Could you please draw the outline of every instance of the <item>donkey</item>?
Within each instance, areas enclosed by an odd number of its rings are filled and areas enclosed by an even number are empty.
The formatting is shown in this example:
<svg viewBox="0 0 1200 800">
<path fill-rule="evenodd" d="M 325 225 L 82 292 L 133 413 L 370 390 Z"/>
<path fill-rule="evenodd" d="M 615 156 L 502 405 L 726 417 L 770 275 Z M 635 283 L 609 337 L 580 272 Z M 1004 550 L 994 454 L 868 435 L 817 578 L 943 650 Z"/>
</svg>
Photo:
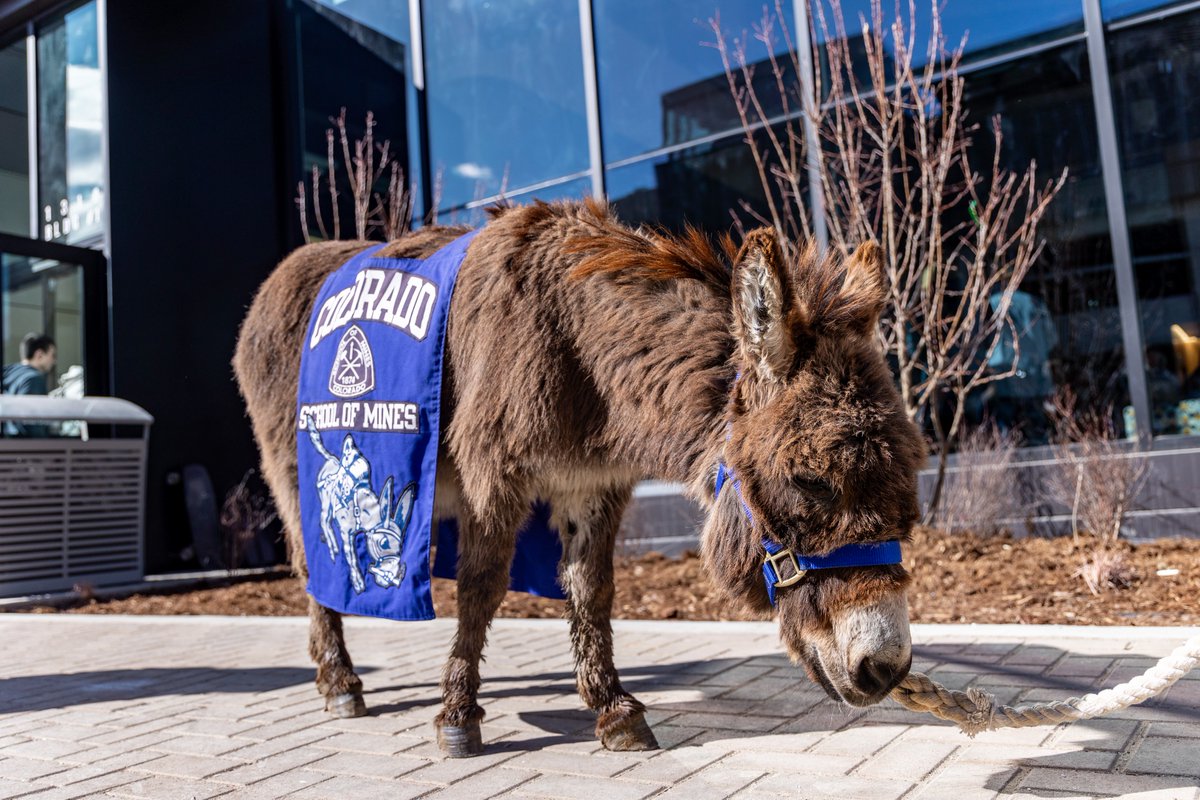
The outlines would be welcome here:
<svg viewBox="0 0 1200 800">
<path fill-rule="evenodd" d="M 442 678 L 443 706 L 435 721 L 439 745 L 451 757 L 481 753 L 480 661 L 490 621 L 505 594 L 516 535 L 536 499 L 549 502 L 564 552 L 559 566 L 581 699 L 598 714 L 595 734 L 608 750 L 654 749 L 658 745 L 644 718 L 645 706 L 621 686 L 612 654 L 613 549 L 619 521 L 637 480 L 651 476 L 678 482 L 707 509 L 701 548 L 708 572 L 733 599 L 762 614 L 775 610 L 785 649 L 833 699 L 860 706 L 878 702 L 905 676 L 912 663 L 903 567 L 896 563 L 849 567 L 818 563 L 824 553 L 907 538 L 917 515 L 916 476 L 925 454 L 923 438 L 906 416 L 874 333 L 885 298 L 879 249 L 865 243 L 848 260 L 807 251 L 788 265 L 771 230 L 752 231 L 738 250 L 727 235 L 718 244 L 693 229 L 681 236 L 624 227 L 600 202 L 534 204 L 498 210 L 467 251 L 452 300 L 446 340 L 440 462 L 434 516 L 459 518 L 458 629 Z M 314 299 L 326 276 L 369 243 L 328 242 L 304 246 L 286 258 L 260 288 L 241 329 L 233 364 L 300 578 L 306 577 L 298 496 L 295 402 L 301 349 Z M 344 643 L 340 615 L 310 600 L 310 650 L 327 710 L 344 717 L 366 714 L 361 685 Z M 463 227 L 422 227 L 385 247 L 381 256 L 424 258 L 464 233 Z"/>
</svg>

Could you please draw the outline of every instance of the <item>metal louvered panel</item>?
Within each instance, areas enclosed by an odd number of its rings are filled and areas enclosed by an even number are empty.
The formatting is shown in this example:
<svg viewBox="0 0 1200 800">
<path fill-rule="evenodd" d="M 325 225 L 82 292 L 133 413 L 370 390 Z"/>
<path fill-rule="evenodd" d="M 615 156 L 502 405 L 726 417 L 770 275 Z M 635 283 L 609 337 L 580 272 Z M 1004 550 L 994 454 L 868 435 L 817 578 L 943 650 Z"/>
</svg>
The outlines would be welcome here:
<svg viewBox="0 0 1200 800">
<path fill-rule="evenodd" d="M 11 439 L 0 441 L 0 597 L 64 590 L 81 581 L 96 585 L 142 580 L 143 572 L 143 535 L 146 441 L 142 439 L 104 439 L 100 440 L 54 439 L 28 440 Z"/>
</svg>

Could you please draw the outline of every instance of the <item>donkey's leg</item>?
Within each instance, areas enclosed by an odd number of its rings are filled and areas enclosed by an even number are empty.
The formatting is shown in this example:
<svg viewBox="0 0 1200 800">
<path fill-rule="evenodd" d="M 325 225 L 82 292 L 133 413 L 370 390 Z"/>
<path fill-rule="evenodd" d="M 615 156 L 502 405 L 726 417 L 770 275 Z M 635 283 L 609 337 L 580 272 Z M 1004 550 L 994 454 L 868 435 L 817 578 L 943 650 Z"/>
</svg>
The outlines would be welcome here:
<svg viewBox="0 0 1200 800">
<path fill-rule="evenodd" d="M 316 683 L 319 691 L 325 698 L 325 709 L 336 716 L 345 718 L 362 716 L 367 713 L 362 693 L 362 681 L 353 671 L 353 665 L 345 645 L 341 618 L 341 614 L 322 606 L 310 596 L 308 600 L 310 621 L 309 642 L 309 654 L 317 666 Z"/>
<path fill-rule="evenodd" d="M 630 495 L 630 488 L 622 487 L 586 498 L 575 507 L 562 509 L 567 516 L 564 553 L 560 568 L 560 580 L 567 592 L 567 610 L 575 659 L 578 691 L 588 707 L 598 712 L 596 734 L 607 750 L 655 750 L 659 744 L 644 718 L 645 706 L 622 688 L 613 660 L 611 613 L 614 594 L 613 579 L 613 554 L 619 522 Z"/>
<path fill-rule="evenodd" d="M 340 717 L 362 716 L 366 713 L 361 681 L 356 674 L 345 646 L 340 614 L 321 606 L 309 596 L 309 652 L 317 667 L 316 686 L 326 700 L 326 709 Z M 269 460 L 264 457 L 264 477 L 272 492 L 288 543 L 294 573 L 302 585 L 307 584 L 308 574 L 304 542 L 301 532 L 298 489 L 294 448 L 282 447 L 275 449 L 279 456 Z"/>
<path fill-rule="evenodd" d="M 522 502 L 494 513 L 484 521 L 465 511 L 459 518 L 459 556 L 457 568 L 458 625 L 450 656 L 445 666 L 442 680 L 443 708 L 435 720 L 438 744 L 444 753 L 451 757 L 464 757 L 482 753 L 480 724 L 485 712 L 476 702 L 480 684 L 479 665 L 486 642 L 487 629 L 507 590 L 517 529 L 530 507 Z"/>
</svg>

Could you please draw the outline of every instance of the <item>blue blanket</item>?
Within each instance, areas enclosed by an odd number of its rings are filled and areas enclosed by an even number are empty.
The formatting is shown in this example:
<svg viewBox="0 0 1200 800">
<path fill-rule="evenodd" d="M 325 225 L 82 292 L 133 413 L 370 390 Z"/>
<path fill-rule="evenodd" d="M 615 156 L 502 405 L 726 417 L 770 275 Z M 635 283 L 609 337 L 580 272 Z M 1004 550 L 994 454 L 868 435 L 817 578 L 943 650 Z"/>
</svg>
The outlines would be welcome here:
<svg viewBox="0 0 1200 800">
<path fill-rule="evenodd" d="M 388 259 L 376 255 L 382 244 L 360 252 L 327 278 L 317 298 L 303 348 L 297 407 L 297 444 L 301 520 L 309 575 L 308 592 L 322 605 L 343 613 L 407 620 L 434 619 L 430 582 L 430 556 L 439 431 L 443 349 L 451 294 L 473 232 L 454 241 L 427 259 Z M 513 563 L 511 588 L 552 597 L 564 596 L 554 577 L 562 550 L 557 534 L 549 525 L 549 510 L 539 504 L 532 509 L 530 521 L 518 536 L 520 552 Z M 457 556 L 457 525 L 453 520 L 441 522 L 434 575 L 453 578 Z"/>
</svg>

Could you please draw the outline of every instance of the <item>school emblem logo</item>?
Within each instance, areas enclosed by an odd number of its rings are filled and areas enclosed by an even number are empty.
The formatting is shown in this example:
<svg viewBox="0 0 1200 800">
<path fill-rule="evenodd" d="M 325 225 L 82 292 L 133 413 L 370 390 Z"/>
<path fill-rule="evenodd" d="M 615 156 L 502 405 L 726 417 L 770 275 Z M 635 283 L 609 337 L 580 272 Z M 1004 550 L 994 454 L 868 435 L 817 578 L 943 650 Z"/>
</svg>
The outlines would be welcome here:
<svg viewBox="0 0 1200 800">
<path fill-rule="evenodd" d="M 373 355 L 365 334 L 357 325 L 353 325 L 345 333 L 339 342 L 330 375 L 329 390 L 333 395 L 343 398 L 357 397 L 371 391 L 375 385 L 375 376 Z"/>
</svg>

